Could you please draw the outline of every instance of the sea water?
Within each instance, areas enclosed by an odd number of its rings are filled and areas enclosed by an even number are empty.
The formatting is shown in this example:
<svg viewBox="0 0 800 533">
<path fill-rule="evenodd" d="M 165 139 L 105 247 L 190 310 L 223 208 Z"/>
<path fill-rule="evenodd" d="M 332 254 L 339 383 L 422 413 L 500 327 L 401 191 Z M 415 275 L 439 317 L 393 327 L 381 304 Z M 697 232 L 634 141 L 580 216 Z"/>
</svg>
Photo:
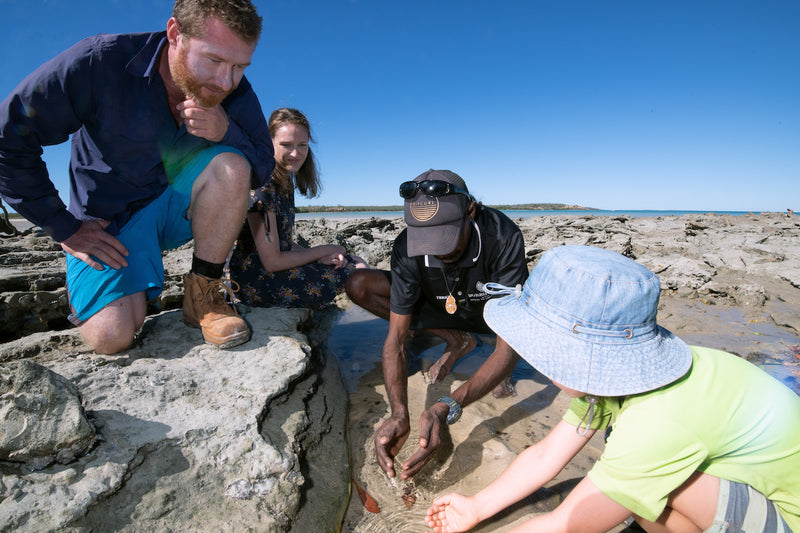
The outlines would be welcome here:
<svg viewBox="0 0 800 533">
<path fill-rule="evenodd" d="M 749 214 L 757 214 L 761 212 L 735 211 L 700 211 L 678 210 L 502 210 L 508 217 L 514 219 L 542 216 L 572 215 L 583 216 L 612 216 L 651 217 L 675 216 L 697 214 L 711 214 L 739 216 Z M 403 217 L 403 211 L 365 211 L 361 212 L 351 211 L 343 211 L 339 212 L 319 212 L 297 213 L 296 220 L 324 218 L 335 219 L 372 218 L 398 218 Z"/>
</svg>

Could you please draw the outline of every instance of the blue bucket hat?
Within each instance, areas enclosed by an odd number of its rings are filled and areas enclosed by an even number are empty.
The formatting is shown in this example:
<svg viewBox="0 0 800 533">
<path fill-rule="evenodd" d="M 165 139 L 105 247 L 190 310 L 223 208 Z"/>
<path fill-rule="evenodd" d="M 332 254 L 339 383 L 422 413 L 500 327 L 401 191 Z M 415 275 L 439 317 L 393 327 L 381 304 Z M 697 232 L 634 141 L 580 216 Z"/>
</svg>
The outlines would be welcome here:
<svg viewBox="0 0 800 533">
<path fill-rule="evenodd" d="M 485 322 L 531 365 L 553 381 L 577 391 L 596 396 L 623 396 L 656 389 L 677 380 L 690 369 L 692 361 L 691 350 L 683 341 L 655 323 L 661 286 L 658 277 L 640 264 L 615 252 L 588 246 L 562 246 L 545 252 L 522 288 L 518 287 L 509 296 L 489 300 L 484 309 Z"/>
</svg>

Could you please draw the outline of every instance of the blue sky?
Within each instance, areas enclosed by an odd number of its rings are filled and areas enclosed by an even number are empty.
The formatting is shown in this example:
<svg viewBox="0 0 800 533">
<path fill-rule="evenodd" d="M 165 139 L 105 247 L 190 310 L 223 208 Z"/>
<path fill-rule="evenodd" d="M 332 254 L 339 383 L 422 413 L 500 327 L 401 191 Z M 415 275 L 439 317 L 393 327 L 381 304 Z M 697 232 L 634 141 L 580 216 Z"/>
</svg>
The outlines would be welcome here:
<svg viewBox="0 0 800 533">
<path fill-rule="evenodd" d="M 323 181 L 323 195 L 311 201 L 298 196 L 298 205 L 398 205 L 397 185 L 430 168 L 448 168 L 460 174 L 477 197 L 486 203 L 554 202 L 610 209 L 800 211 L 800 1 L 783 1 L 569 1 L 505 1 L 264 0 L 255 2 L 264 18 L 264 32 L 247 75 L 255 87 L 266 116 L 277 106 L 298 107 L 311 119 Z M 173 3 L 168 0 L 0 0 L 0 99 L 34 68 L 81 38 L 93 34 L 165 29 Z M 69 149 L 67 144 L 45 150 L 45 159 L 63 199 L 68 200 L 67 169 Z"/>
</svg>

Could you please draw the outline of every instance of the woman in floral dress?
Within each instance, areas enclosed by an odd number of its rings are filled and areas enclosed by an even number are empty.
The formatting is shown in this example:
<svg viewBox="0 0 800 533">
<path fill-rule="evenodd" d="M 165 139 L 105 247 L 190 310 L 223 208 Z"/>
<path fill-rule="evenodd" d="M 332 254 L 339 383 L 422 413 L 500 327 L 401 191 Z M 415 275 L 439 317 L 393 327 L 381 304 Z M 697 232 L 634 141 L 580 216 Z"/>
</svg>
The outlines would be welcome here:
<svg viewBox="0 0 800 533">
<path fill-rule="evenodd" d="M 331 304 L 336 295 L 343 291 L 346 279 L 355 269 L 368 267 L 361 258 L 348 256 L 343 246 L 330 244 L 305 248 L 293 241 L 295 214 L 294 189 L 310 199 L 318 194 L 320 185 L 314 157 L 309 146 L 312 140 L 309 122 L 301 112 L 295 109 L 281 108 L 271 114 L 268 125 L 275 153 L 276 166 L 267 185 L 251 192 L 251 209 L 231 257 L 229 265 L 231 279 L 239 285 L 238 297 L 243 304 L 259 307 L 304 307 L 319 309 Z"/>
</svg>

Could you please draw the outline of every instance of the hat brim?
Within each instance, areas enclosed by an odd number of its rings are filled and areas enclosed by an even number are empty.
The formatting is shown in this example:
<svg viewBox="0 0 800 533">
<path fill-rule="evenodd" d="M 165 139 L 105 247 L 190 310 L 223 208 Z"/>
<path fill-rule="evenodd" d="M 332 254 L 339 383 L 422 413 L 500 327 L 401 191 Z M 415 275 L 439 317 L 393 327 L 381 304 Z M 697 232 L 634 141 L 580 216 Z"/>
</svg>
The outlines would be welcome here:
<svg viewBox="0 0 800 533">
<path fill-rule="evenodd" d="M 503 339 L 524 359 L 548 378 L 564 386 L 582 393 L 610 397 L 629 395 L 657 389 L 678 379 L 688 372 L 692 363 L 691 350 L 687 344 L 666 329 L 656 325 L 655 334 L 641 341 L 624 344 L 617 342 L 603 343 L 581 339 L 570 331 L 556 328 L 518 297 L 513 295 L 488 301 L 483 311 L 486 324 Z"/>
<path fill-rule="evenodd" d="M 464 220 L 462 218 L 457 220 L 443 224 L 432 226 L 407 226 L 407 252 L 409 257 L 424 255 L 431 255 L 438 256 L 447 255 L 454 251 L 459 241 Z"/>
</svg>

